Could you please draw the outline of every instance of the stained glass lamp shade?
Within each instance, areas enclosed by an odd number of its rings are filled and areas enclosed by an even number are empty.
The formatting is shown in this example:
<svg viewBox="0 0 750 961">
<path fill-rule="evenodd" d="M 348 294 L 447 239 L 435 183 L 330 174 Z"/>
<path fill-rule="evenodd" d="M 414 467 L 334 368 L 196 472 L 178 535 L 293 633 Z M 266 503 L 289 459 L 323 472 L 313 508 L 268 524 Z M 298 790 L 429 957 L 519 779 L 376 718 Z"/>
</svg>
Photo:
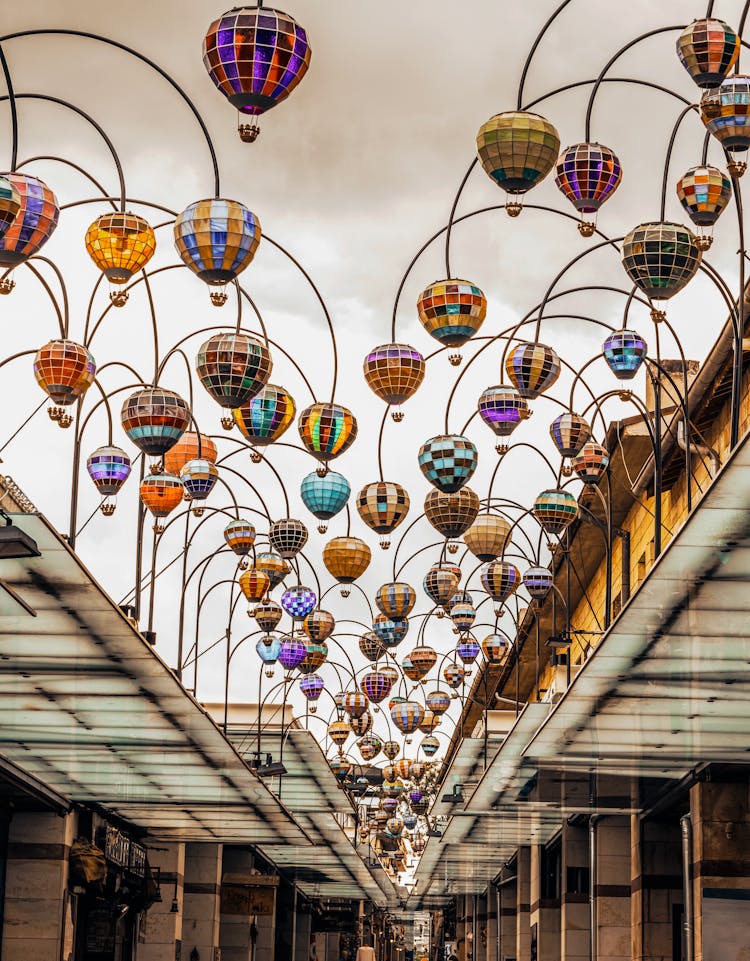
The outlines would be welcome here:
<svg viewBox="0 0 750 961">
<path fill-rule="evenodd" d="M 242 519 L 238 519 L 229 522 L 224 530 L 224 538 L 226 543 L 234 553 L 240 556 L 246 556 L 251 550 L 254 544 L 256 536 L 256 530 L 254 525 L 249 521 Z"/>
<path fill-rule="evenodd" d="M 366 355 L 363 367 L 366 382 L 376 395 L 391 405 L 399 405 L 414 395 L 423 381 L 426 369 L 423 355 L 408 345 L 392 343 L 376 347 Z"/>
<path fill-rule="evenodd" d="M 541 567 L 531 567 L 526 570 L 522 577 L 523 584 L 532 598 L 537 599 L 543 599 L 552 587 L 554 582 L 554 578 L 552 573 L 549 569 Z"/>
<path fill-rule="evenodd" d="M 318 403 L 310 406 L 301 413 L 298 423 L 299 433 L 303 444 L 308 451 L 324 461 L 335 458 L 347 450 L 353 443 L 357 435 L 357 422 L 351 411 L 340 405 L 333 403 Z"/>
<path fill-rule="evenodd" d="M 205 68 L 216 87 L 241 113 L 256 116 L 262 114 L 287 98 L 304 77 L 310 64 L 311 50 L 306 31 L 288 14 L 270 7 L 234 7 L 209 25 L 203 44 L 203 60 Z"/>
<path fill-rule="evenodd" d="M 479 398 L 478 409 L 481 418 L 498 437 L 509 437 L 520 422 L 529 416 L 529 409 L 528 404 L 517 388 L 507 385 L 499 385 L 486 389 Z"/>
<path fill-rule="evenodd" d="M 267 384 L 274 366 L 266 344 L 243 333 L 219 333 L 212 336 L 201 345 L 196 356 L 196 370 L 199 380 L 210 395 L 221 407 L 229 410 L 242 407 Z"/>
<path fill-rule="evenodd" d="M 114 496 L 118 493 L 131 473 L 131 461 L 126 452 L 115 446 L 103 446 L 96 449 L 87 459 L 87 470 L 94 484 L 101 495 L 105 497 Z"/>
<path fill-rule="evenodd" d="M 290 394 L 282 387 L 266 383 L 247 403 L 233 410 L 233 417 L 243 436 L 254 446 L 265 446 L 279 439 L 294 420 L 296 409 L 294 401 Z"/>
<path fill-rule="evenodd" d="M 676 42 L 677 54 L 684 67 L 698 86 L 704 88 L 713 88 L 721 84 L 735 64 L 739 56 L 741 45 L 740 38 L 736 31 L 719 19 L 705 18 L 694 21 L 685 27 Z"/>
<path fill-rule="evenodd" d="M 309 511 L 317 518 L 322 521 L 327 521 L 339 513 L 347 504 L 351 491 L 349 482 L 342 474 L 329 470 L 322 478 L 314 471 L 303 478 L 300 489 L 301 499 Z M 327 525 L 321 524 L 319 529 L 322 534 L 325 530 Z"/>
<path fill-rule="evenodd" d="M 365 572 L 370 563 L 371 553 L 369 546 L 362 540 L 355 537 L 343 536 L 331 539 L 323 548 L 323 559 L 325 567 L 336 580 L 343 584 L 352 583 Z"/>
<path fill-rule="evenodd" d="M 602 349 L 603 355 L 608 365 L 617 378 L 623 380 L 629 380 L 635 377 L 647 355 L 648 347 L 643 337 L 635 331 L 625 329 L 621 329 L 610 334 L 605 341 Z"/>
<path fill-rule="evenodd" d="M 87 390 L 93 382 L 96 374 L 96 365 L 93 357 L 87 348 L 71 340 L 57 339 L 50 341 L 37 351 L 33 364 L 34 375 L 39 385 L 56 405 L 68 406 L 76 402 Z"/>
<path fill-rule="evenodd" d="M 218 451 L 216 445 L 208 435 L 200 435 L 195 432 L 187 431 L 181 435 L 179 440 L 164 456 L 164 467 L 167 472 L 178 475 L 188 461 L 196 459 L 204 459 L 213 463 L 217 461 Z"/>
<path fill-rule="evenodd" d="M 474 522 L 478 514 L 480 503 L 478 496 L 469 486 L 465 486 L 455 493 L 445 493 L 439 490 L 432 490 L 427 494 L 424 504 L 424 512 L 427 519 L 434 528 L 446 538 L 459 538 Z"/>
<path fill-rule="evenodd" d="M 154 231 L 144 218 L 130 212 L 108 212 L 97 218 L 88 228 L 85 238 L 85 246 L 93 261 L 112 284 L 124 284 L 136 273 L 143 269 L 154 254 L 156 243 Z"/>
<path fill-rule="evenodd" d="M 694 234 L 682 225 L 668 222 L 640 224 L 625 237 L 622 247 L 622 261 L 629 278 L 647 297 L 659 300 L 666 300 L 682 290 L 695 274 L 700 266 L 701 254 Z"/>
<path fill-rule="evenodd" d="M 505 602 L 516 590 L 521 582 L 521 576 L 517 567 L 508 561 L 495 560 L 488 563 L 481 571 L 481 581 L 485 590 L 495 602 Z"/>
<path fill-rule="evenodd" d="M 379 481 L 367 485 L 359 492 L 356 502 L 358 513 L 365 524 L 372 530 L 381 535 L 381 545 L 387 547 L 389 543 L 388 535 L 399 526 L 409 511 L 410 501 L 408 493 L 399 483 Z"/>
<path fill-rule="evenodd" d="M 591 215 L 596 213 L 604 202 L 610 198 L 621 182 L 622 170 L 617 156 L 608 148 L 597 143 L 579 143 L 565 149 L 560 155 L 557 162 L 556 183 L 559 189 L 579 213 Z M 595 229 L 595 222 L 582 220 L 579 225 L 579 230 L 583 236 L 591 236 Z"/>
<path fill-rule="evenodd" d="M 505 362 L 506 373 L 523 398 L 532 399 L 537 397 L 557 381 L 561 368 L 560 360 L 556 352 L 549 346 L 539 343 L 524 342 L 517 345 L 509 351 Z"/>
<path fill-rule="evenodd" d="M 464 542 L 471 552 L 481 561 L 491 561 L 503 553 L 511 535 L 511 526 L 505 518 L 498 514 L 480 513 L 473 525 L 464 533 Z"/>
<path fill-rule="evenodd" d="M 487 300 L 481 289 L 469 281 L 457 279 L 434 281 L 421 294 L 417 303 L 419 318 L 426 331 L 443 346 L 458 347 L 466 343 L 479 329 L 484 321 L 487 311 Z"/>
<path fill-rule="evenodd" d="M 48 240 L 57 226 L 59 215 L 59 207 L 55 195 L 44 182 L 30 175 L 13 172 L 0 175 L 5 181 L 9 181 L 15 193 L 11 192 L 11 199 L 5 204 L 9 211 L 12 207 L 16 193 L 20 201 L 20 205 L 15 216 L 0 239 L 0 267 L 13 267 L 37 253 Z"/>
<path fill-rule="evenodd" d="M 284 518 L 270 525 L 269 534 L 269 541 L 272 549 L 285 559 L 290 559 L 296 556 L 304 547 L 308 539 L 308 531 L 303 522 L 294 518 Z"/>
<path fill-rule="evenodd" d="M 468 438 L 458 435 L 440 435 L 430 439 L 423 444 L 418 455 L 418 463 L 425 478 L 438 489 L 448 493 L 456 492 L 468 482 L 476 469 L 478 460 L 477 448 Z"/>
<path fill-rule="evenodd" d="M 252 261 L 261 239 L 261 229 L 257 217 L 240 202 L 217 198 L 212 198 L 192 203 L 175 219 L 174 236 L 176 250 L 182 261 L 201 279 L 210 286 L 223 286 L 236 278 Z"/>
<path fill-rule="evenodd" d="M 289 616 L 297 620 L 303 620 L 313 610 L 317 603 L 317 595 L 310 589 L 301 585 L 297 585 L 284 592 L 281 598 L 281 605 Z"/>
<path fill-rule="evenodd" d="M 191 415 L 187 403 L 175 392 L 159 387 L 150 387 L 135 391 L 124 403 L 121 412 L 122 425 L 130 440 L 146 454 L 157 457 L 164 454 L 177 443 L 189 424 Z"/>
<path fill-rule="evenodd" d="M 15 219 L 21 207 L 21 194 L 8 177 L 4 176 L 0 176 L 0 241 L 8 229 Z"/>
<path fill-rule="evenodd" d="M 375 602 L 378 610 L 389 617 L 399 619 L 407 617 L 416 603 L 416 593 L 410 584 L 403 582 L 390 582 L 381 586 L 376 593 Z"/>
<path fill-rule="evenodd" d="M 578 515 L 578 507 L 575 497 L 567 491 L 556 489 L 544 491 L 537 496 L 533 508 L 533 513 L 544 530 L 550 534 L 561 534 L 565 529 Z"/>
<path fill-rule="evenodd" d="M 590 435 L 590 428 L 588 423 L 583 417 L 571 412 L 564 412 L 556 417 L 550 426 L 550 435 L 560 455 L 569 458 L 574 457 L 581 449 Z"/>
<path fill-rule="evenodd" d="M 509 193 L 518 194 L 526 192 L 547 176 L 554 166 L 560 151 L 560 140 L 556 128 L 540 115 L 526 111 L 508 111 L 494 116 L 482 125 L 477 135 L 477 149 L 480 162 L 488 176 Z"/>
</svg>

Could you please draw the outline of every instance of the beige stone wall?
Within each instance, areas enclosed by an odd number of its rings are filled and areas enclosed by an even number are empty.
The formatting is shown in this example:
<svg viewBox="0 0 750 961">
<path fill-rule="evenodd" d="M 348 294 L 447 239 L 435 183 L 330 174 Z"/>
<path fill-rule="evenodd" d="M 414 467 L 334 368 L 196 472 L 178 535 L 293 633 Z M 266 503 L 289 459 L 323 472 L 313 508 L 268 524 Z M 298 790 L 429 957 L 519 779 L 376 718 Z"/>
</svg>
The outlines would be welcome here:
<svg viewBox="0 0 750 961">
<path fill-rule="evenodd" d="M 630 575 L 632 596 L 654 563 L 654 511 L 655 499 L 643 493 L 636 499 L 621 526 L 631 535 Z M 604 559 L 587 586 L 585 595 L 574 611 L 571 620 L 576 630 L 599 632 L 603 629 L 604 619 L 606 576 L 606 563 Z M 684 469 L 671 489 L 662 494 L 662 548 L 665 548 L 687 519 L 687 480 Z M 730 408 L 727 402 L 705 436 L 707 445 L 718 452 L 722 465 L 729 455 L 730 426 Z M 694 509 L 711 480 L 708 468 L 697 455 L 693 455 L 691 463 L 692 480 L 690 486 Z M 577 666 L 584 662 L 587 645 L 596 646 L 600 638 L 596 634 L 574 636 L 570 654 L 574 674 Z M 613 600 L 621 592 L 622 543 L 619 537 L 615 537 L 613 545 L 613 577 L 612 594 Z M 743 381 L 740 421 L 740 437 L 750 429 L 750 392 L 747 376 Z M 549 688 L 553 671 L 548 666 L 540 678 L 538 688 L 545 690 Z M 615 499 L 631 495 L 621 490 L 614 490 Z M 533 700 L 540 696 L 538 689 Z M 572 556 L 575 561 L 575 547 Z"/>
<path fill-rule="evenodd" d="M 71 933 L 68 890 L 68 857 L 76 829 L 77 817 L 73 814 L 61 817 L 54 813 L 16 813 L 10 822 L 3 933 L 3 961 L 60 961 L 65 928 Z"/>
</svg>

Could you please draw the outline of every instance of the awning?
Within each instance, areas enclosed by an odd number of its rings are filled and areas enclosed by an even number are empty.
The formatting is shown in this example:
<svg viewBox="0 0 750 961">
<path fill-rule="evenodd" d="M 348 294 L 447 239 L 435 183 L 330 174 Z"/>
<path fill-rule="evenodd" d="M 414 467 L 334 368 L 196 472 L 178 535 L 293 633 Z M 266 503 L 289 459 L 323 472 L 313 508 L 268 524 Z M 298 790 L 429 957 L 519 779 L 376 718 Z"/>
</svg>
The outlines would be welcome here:
<svg viewBox="0 0 750 961">
<path fill-rule="evenodd" d="M 395 896 L 395 888 L 378 861 L 369 866 L 365 861 L 369 846 L 354 844 L 337 819 L 345 816 L 354 817 L 355 812 L 347 795 L 341 788 L 313 732 L 302 728 L 291 728 L 285 732 L 281 749 L 282 734 L 279 730 L 262 732 L 260 740 L 261 754 L 269 752 L 275 760 L 282 759 L 287 774 L 268 778 L 268 783 L 312 840 L 314 849 L 291 844 L 262 851 L 271 860 L 310 897 L 369 899 L 379 905 L 384 905 Z M 259 748 L 257 733 L 250 731 L 238 743 L 239 751 L 251 759 Z M 350 833 L 354 833 L 353 821 Z"/>
<path fill-rule="evenodd" d="M 6 602 L 0 602 L 0 754 L 65 798 L 100 806 L 161 839 L 304 846 L 309 841 L 285 808 L 248 768 L 214 723 L 128 621 L 42 516 L 16 513 L 11 520 L 37 542 L 42 557 L 0 560 L 0 578 L 36 616 L 2 592 Z"/>
</svg>

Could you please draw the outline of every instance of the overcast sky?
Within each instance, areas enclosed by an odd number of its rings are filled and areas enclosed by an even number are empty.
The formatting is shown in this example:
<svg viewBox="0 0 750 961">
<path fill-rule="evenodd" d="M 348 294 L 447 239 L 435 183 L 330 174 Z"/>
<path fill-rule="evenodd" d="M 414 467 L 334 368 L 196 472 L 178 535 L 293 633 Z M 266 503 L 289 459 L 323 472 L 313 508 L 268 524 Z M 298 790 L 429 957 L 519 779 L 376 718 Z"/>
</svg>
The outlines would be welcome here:
<svg viewBox="0 0 750 961">
<path fill-rule="evenodd" d="M 210 83 L 200 59 L 205 28 L 223 9 L 203 0 L 135 0 L 122 9 L 88 0 L 38 0 L 4 10 L 4 32 L 56 27 L 97 32 L 138 49 L 164 67 L 186 89 L 205 118 L 219 154 L 223 195 L 241 200 L 259 216 L 264 232 L 297 256 L 318 283 L 334 318 L 342 368 L 336 398 L 354 410 L 360 423 L 360 440 L 334 467 L 348 475 L 354 492 L 377 476 L 376 444 L 382 408 L 359 374 L 366 349 L 389 340 L 394 295 L 406 266 L 424 241 L 445 224 L 457 186 L 474 156 L 476 129 L 492 114 L 514 107 L 526 50 L 556 3 L 500 0 L 386 2 L 297 0 L 285 9 L 307 27 L 313 50 L 310 72 L 289 100 L 264 118 L 259 142 L 244 146 L 235 134 L 236 113 Z M 88 111 L 106 129 L 123 161 L 131 205 L 157 224 L 169 219 L 135 203 L 144 199 L 177 210 L 214 192 L 208 153 L 194 120 L 174 91 L 148 68 L 116 50 L 79 38 L 37 37 L 5 44 L 17 92 L 43 93 L 69 100 Z M 534 307 L 568 259 L 587 248 L 571 221 L 529 210 L 513 221 L 500 210 L 456 227 L 452 256 L 454 272 L 480 284 L 491 302 L 484 333 L 497 332 Z M 602 87 L 593 115 L 593 138 L 613 147 L 623 163 L 623 185 L 599 216 L 600 229 L 617 238 L 641 221 L 658 219 L 665 146 L 682 104 L 664 93 L 612 84 Z M 642 32 L 704 15 L 705 4 L 680 0 L 633 0 L 625 6 L 574 0 L 539 48 L 527 78 L 525 103 L 572 81 L 591 79 L 617 49 Z M 271 245 L 264 244 L 243 278 L 273 336 L 295 355 L 321 397 L 330 392 L 331 358 L 327 328 L 310 289 Z M 59 430 L 42 411 L 3 453 L 4 467 L 62 531 L 66 531 L 72 432 Z M 385 426 L 384 474 L 409 488 L 415 518 L 429 487 L 416 467 L 416 453 L 423 440 L 443 430 L 443 410 L 455 372 L 443 355 L 432 361 L 419 396 L 407 405 L 404 424 Z M 60 107 L 23 99 L 20 105 L 20 159 L 53 154 L 82 164 L 113 193 L 117 182 L 105 145 L 84 121 Z M 96 516 L 79 540 L 80 554 L 117 601 L 133 581 L 134 505 L 138 487 L 132 478 L 113 519 Z M 235 321 L 232 303 L 219 312 L 209 304 L 204 286 L 185 271 L 170 271 L 154 284 L 162 352 L 195 329 Z M 59 228 L 44 252 L 62 266 L 71 300 L 71 337 L 80 340 L 95 272 L 83 248 L 84 229 L 104 207 L 90 205 L 63 212 Z M 17 290 L 0 304 L 6 354 L 37 348 L 56 333 L 49 302 L 28 271 L 17 270 Z M 146 304 L 141 290 L 121 311 L 111 311 L 91 348 L 98 364 L 125 359 L 150 379 L 153 364 Z M 669 308 L 688 355 L 701 360 L 724 322 L 725 311 L 700 277 Z M 671 87 L 695 102 L 698 92 L 676 58 L 673 31 L 646 41 L 619 61 L 612 76 L 635 76 Z M 418 323 L 414 301 L 425 284 L 445 274 L 439 245 L 434 245 L 417 264 L 403 290 L 397 338 L 428 354 L 434 345 Z M 3 369 L 3 443 L 41 399 L 27 357 Z M 554 479 L 540 459 L 521 449 L 503 464 L 494 492 L 527 504 Z M 600 351 L 601 329 L 563 318 L 544 327 L 543 339 L 575 366 Z M 487 351 L 462 381 L 448 426 L 457 433 L 471 414 L 483 388 L 499 382 L 501 346 Z M 331 581 L 320 563 L 321 539 L 298 497 L 299 481 L 314 465 L 299 452 L 283 450 L 272 454 L 289 487 L 293 513 L 311 524 L 310 556 L 326 589 Z M 700 160 L 704 131 L 699 118 L 690 116 L 677 140 L 669 178 L 666 219 L 685 220 L 674 193 L 676 177 Z M 563 145 L 583 140 L 587 87 L 549 99 L 537 108 L 558 127 Z M 177 565 L 161 582 L 157 596 L 158 651 L 173 663 L 180 586 Z M 562 287 L 591 283 L 628 287 L 616 253 L 609 250 L 588 257 L 565 277 Z M 62 164 L 42 160 L 28 167 L 54 188 L 62 204 L 93 196 L 91 185 Z M 621 326 L 623 298 L 588 294 L 567 298 L 556 313 L 584 314 Z M 709 259 L 736 285 L 737 224 L 727 212 Z M 248 644 L 232 676 L 231 697 L 252 702 L 258 695 L 258 660 Z M 560 407 L 542 399 L 517 437 L 536 442 L 558 463 L 546 430 Z M 373 565 L 362 583 L 369 595 L 391 575 L 392 558 L 355 517 L 351 528 L 373 547 Z M 232 464 L 261 489 L 276 517 L 285 511 L 271 472 L 242 454 Z M 495 463 L 494 438 L 476 419 L 468 432 L 480 448 L 480 467 L 471 485 L 484 496 Z M 503 202 L 503 193 L 478 169 L 465 190 L 460 213 Z M 228 595 L 224 586 L 206 604 L 200 640 L 204 646 L 224 633 Z M 224 677 L 220 657 L 207 656 L 198 693 L 205 701 L 220 696 Z M 335 591 L 325 601 L 338 618 L 367 621 L 367 609 L 355 591 L 345 603 Z M 289 387 L 301 408 L 310 400 L 293 368 L 277 355 L 273 381 Z M 218 409 L 197 386 L 195 409 L 202 431 L 220 433 Z M 571 211 L 549 177 L 528 200 Z M 169 226 L 159 231 L 154 267 L 176 262 Z M 84 455 L 106 440 L 106 420 L 96 415 L 84 436 Z M 436 539 L 423 520 L 402 547 L 401 558 Z M 198 556 L 221 543 L 222 521 L 204 525 Z M 443 654 L 456 641 L 443 621 L 425 636 Z M 187 395 L 184 364 L 172 363 L 161 382 Z M 404 574 L 418 586 L 437 550 L 422 553 Z M 81 520 L 96 508 L 97 494 L 83 476 Z M 594 388 L 607 390 L 613 379 L 602 362 L 591 370 Z M 718 0 L 715 12 L 732 23 L 743 4 Z M 634 310 L 629 321 L 648 338 L 653 329 L 645 312 Z M 160 546 L 160 564 L 180 549 L 174 530 Z M 108 390 L 130 383 L 125 373 L 109 371 Z M 9 156 L 10 128 L 6 106 L 1 145 Z M 232 573 L 221 559 L 212 567 L 218 580 Z M 116 422 L 114 442 L 134 451 Z M 555 396 L 568 398 L 570 379 L 562 377 Z M 406 654 L 417 640 L 415 627 L 398 653 Z M 239 612 L 234 637 L 250 628 Z M 185 349 L 191 360 L 202 338 L 196 336 Z M 344 531 L 342 518 L 331 523 L 329 537 Z M 610 419 L 633 410 L 609 406 Z M 721 153 L 712 143 L 710 156 L 720 165 Z M 99 292 L 95 315 L 107 304 Z M 513 633 L 508 615 L 499 626 Z"/>
</svg>

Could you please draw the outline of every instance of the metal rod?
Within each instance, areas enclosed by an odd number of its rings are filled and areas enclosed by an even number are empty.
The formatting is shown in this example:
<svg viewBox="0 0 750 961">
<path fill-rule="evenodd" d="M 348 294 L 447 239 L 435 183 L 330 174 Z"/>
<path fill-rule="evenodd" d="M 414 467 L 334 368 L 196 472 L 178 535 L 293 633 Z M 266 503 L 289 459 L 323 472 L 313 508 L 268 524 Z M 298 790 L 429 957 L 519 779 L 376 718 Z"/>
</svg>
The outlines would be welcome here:
<svg viewBox="0 0 750 961">
<path fill-rule="evenodd" d="M 597 868 L 597 842 L 596 827 L 600 817 L 592 814 L 589 821 L 589 917 L 590 939 L 589 955 L 590 961 L 598 961 L 596 900 L 595 895 Z"/>
<path fill-rule="evenodd" d="M 693 854 L 692 843 L 692 822 L 691 817 L 689 813 L 682 816 L 680 820 L 682 852 L 683 885 L 684 907 L 684 927 L 686 956 L 686 961 L 694 961 L 694 917 L 692 867 Z"/>
</svg>

